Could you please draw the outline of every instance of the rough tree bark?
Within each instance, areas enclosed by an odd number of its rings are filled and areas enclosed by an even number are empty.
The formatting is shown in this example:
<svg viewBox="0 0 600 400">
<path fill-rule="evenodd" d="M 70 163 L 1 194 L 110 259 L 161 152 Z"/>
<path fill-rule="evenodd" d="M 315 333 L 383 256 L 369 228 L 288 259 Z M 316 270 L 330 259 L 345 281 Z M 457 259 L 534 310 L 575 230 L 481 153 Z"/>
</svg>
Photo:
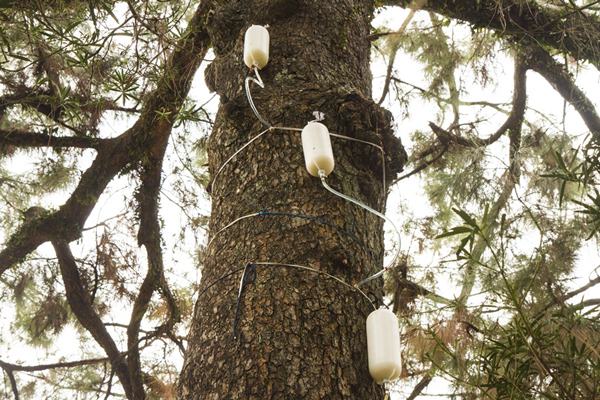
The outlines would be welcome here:
<svg viewBox="0 0 600 400">
<path fill-rule="evenodd" d="M 232 329 L 242 271 L 221 280 L 207 290 L 197 302 L 186 356 L 177 391 L 180 399 L 225 399 L 304 398 L 308 399 L 379 398 L 383 390 L 370 378 L 367 362 L 365 320 L 373 307 L 363 296 L 336 281 L 309 271 L 279 266 L 257 265 L 255 282 L 244 286 L 236 325 L 237 339 L 232 339 Z M 207 80 L 220 96 L 221 102 L 209 145 L 210 169 L 213 179 L 220 166 L 238 149 L 264 129 L 252 112 L 242 86 L 248 71 L 242 60 L 244 33 L 251 24 L 270 25 L 270 62 L 260 73 L 266 85 L 263 90 L 252 84 L 252 95 L 261 115 L 275 126 L 303 128 L 317 109 L 327 115 L 324 122 L 331 132 L 377 143 L 386 149 L 386 170 L 389 183 L 401 169 L 406 156 L 398 138 L 393 137 L 390 114 L 372 102 L 368 33 L 374 5 L 372 0 L 319 1 L 309 0 L 234 0 L 217 2 L 206 23 L 217 56 L 207 71 Z M 273 262 L 308 266 L 332 274 L 352 284 L 381 269 L 383 254 L 383 222 L 379 218 L 327 192 L 318 179 L 309 175 L 305 168 L 299 132 L 276 130 L 268 132 L 234 158 L 221 172 L 213 187 L 210 237 L 214 240 L 206 252 L 201 289 L 207 288 L 225 274 L 253 262 Z M 382 164 L 379 149 L 369 145 L 333 138 L 336 167 L 328 179 L 330 185 L 380 211 L 385 207 L 386 192 L 382 187 Z M 315 221 L 280 215 L 268 215 L 243 219 L 217 235 L 220 230 L 238 218 L 261 211 L 287 212 L 318 218 L 336 225 L 360 239 L 377 261 L 377 266 L 357 243 L 340 231 Z M 380 282 L 374 281 L 364 287 L 381 295 Z"/>
</svg>

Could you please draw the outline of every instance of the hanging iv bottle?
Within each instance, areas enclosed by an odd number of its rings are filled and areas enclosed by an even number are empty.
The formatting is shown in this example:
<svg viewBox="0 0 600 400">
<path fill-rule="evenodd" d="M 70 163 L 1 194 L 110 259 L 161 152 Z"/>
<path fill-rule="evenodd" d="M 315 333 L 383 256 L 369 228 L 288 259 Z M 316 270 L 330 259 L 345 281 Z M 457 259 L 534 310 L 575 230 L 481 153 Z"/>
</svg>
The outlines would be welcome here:
<svg viewBox="0 0 600 400">
<path fill-rule="evenodd" d="M 261 69 L 268 63 L 269 57 L 269 42 L 270 38 L 267 29 L 263 26 L 253 25 L 245 32 L 244 53 L 244 62 L 249 68 L 253 66 L 254 62 L 258 62 L 258 68 Z"/>
<path fill-rule="evenodd" d="M 367 335 L 368 357 L 369 371 L 374 380 L 379 384 L 395 381 L 400 375 L 402 367 L 401 359 L 399 329 L 397 317 L 388 309 L 384 308 L 380 308 L 369 315 L 366 322 L 367 328 Z"/>
<path fill-rule="evenodd" d="M 334 160 L 329 132 L 326 126 L 318 122 L 309 122 L 302 131 L 302 144 L 306 167 L 309 173 L 315 177 L 319 177 L 319 170 L 323 170 L 326 176 L 330 174 L 334 168 Z"/>
</svg>

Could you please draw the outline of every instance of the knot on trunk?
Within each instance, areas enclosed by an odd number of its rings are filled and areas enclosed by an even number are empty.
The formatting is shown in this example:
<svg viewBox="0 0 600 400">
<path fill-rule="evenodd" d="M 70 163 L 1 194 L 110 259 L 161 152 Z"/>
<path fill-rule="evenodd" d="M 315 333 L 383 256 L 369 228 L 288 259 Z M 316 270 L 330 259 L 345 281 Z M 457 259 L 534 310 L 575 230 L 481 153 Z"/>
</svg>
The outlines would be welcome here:
<svg viewBox="0 0 600 400">
<path fill-rule="evenodd" d="M 351 94 L 345 97 L 339 108 L 339 113 L 345 123 L 347 135 L 364 141 L 375 143 L 384 148 L 385 156 L 386 183 L 393 181 L 403 169 L 407 159 L 407 155 L 400 138 L 394 135 L 392 114 L 387 110 L 381 107 L 370 99 L 365 98 L 358 94 Z M 362 156 L 368 160 L 369 167 L 377 176 L 381 176 L 383 166 L 380 149 L 365 145 Z"/>
</svg>

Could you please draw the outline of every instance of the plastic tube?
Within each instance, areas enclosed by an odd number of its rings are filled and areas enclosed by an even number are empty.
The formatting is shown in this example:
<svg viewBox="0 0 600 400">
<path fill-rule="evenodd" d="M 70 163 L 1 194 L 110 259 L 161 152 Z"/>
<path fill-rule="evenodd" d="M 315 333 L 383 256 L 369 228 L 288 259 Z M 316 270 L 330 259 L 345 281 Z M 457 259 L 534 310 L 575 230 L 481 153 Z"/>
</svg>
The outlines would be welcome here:
<svg viewBox="0 0 600 400">
<path fill-rule="evenodd" d="M 252 81 L 259 85 L 262 88 L 264 88 L 264 84 L 259 74 L 258 69 L 258 63 L 255 63 L 253 68 L 256 75 L 258 79 L 249 76 L 245 80 L 245 89 L 248 101 L 253 111 L 261 123 L 265 124 L 268 128 L 272 128 L 272 125 L 262 118 L 258 112 L 254 104 L 250 93 L 249 82 Z"/>
<path fill-rule="evenodd" d="M 395 265 L 400 253 L 401 236 L 399 232 L 392 221 L 387 217 L 383 214 L 352 198 L 334 190 L 325 182 L 325 176 L 321 176 L 321 180 L 323 185 L 327 190 L 336 195 L 361 207 L 385 220 L 391 224 L 398 238 L 398 249 L 395 255 L 390 263 L 381 271 L 374 275 L 367 278 L 355 285 L 359 286 L 376 278 L 382 275 L 387 270 Z"/>
<path fill-rule="evenodd" d="M 371 145 L 378 148 L 381 152 L 382 162 L 383 177 L 382 175 L 383 189 L 384 194 L 386 190 L 386 181 L 385 156 L 384 149 L 380 146 L 374 143 L 354 138 L 348 136 L 331 133 L 329 133 L 330 135 L 331 136 L 340 138 L 352 141 L 354 141 Z"/>
</svg>

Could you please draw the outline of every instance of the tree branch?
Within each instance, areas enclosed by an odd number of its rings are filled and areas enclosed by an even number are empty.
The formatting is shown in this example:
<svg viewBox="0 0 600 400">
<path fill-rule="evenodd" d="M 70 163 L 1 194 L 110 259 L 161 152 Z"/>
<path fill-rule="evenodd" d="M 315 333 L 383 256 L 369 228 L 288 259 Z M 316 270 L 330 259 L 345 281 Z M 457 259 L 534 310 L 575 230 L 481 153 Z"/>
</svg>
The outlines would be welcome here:
<svg viewBox="0 0 600 400">
<path fill-rule="evenodd" d="M 520 57 L 515 57 L 515 63 L 514 84 L 512 105 L 512 109 L 509 115 L 503 124 L 496 132 L 485 139 L 477 138 L 477 137 L 468 139 L 458 136 L 430 122 L 429 126 L 443 144 L 450 143 L 454 143 L 462 146 L 471 147 L 480 147 L 487 146 L 495 142 L 505 133 L 510 130 L 519 129 L 524 117 L 526 102 L 526 92 L 525 77 L 527 69 L 526 65 Z"/>
<path fill-rule="evenodd" d="M 600 120 L 594 104 L 574 83 L 563 65 L 559 64 L 548 52 L 535 43 L 526 46 L 527 63 L 530 68 L 540 74 L 563 98 L 563 99 L 571 104 L 579 114 L 590 131 L 595 142 L 600 142 Z"/>
<path fill-rule="evenodd" d="M 82 326 L 87 330 L 106 353 L 116 374 L 121 382 L 127 397 L 132 399 L 132 389 L 127 366 L 123 361 L 121 354 L 112 338 L 106 329 L 102 321 L 93 308 L 90 299 L 89 293 L 85 290 L 81 281 L 78 268 L 69 246 L 65 241 L 51 241 L 55 250 L 64 284 L 67 300 L 72 311 L 75 315 Z"/>
<path fill-rule="evenodd" d="M 392 186 L 399 182 L 409 177 L 418 173 L 434 163 L 439 159 L 446 153 L 449 148 L 449 144 L 445 144 L 442 148 L 438 154 L 434 157 L 429 160 L 426 160 L 422 162 L 410 172 L 403 175 L 398 178 L 391 183 Z"/>
<path fill-rule="evenodd" d="M 0 361 L 0 366 L 4 371 L 7 375 L 9 379 L 15 400 L 19 400 L 19 394 L 17 385 L 13 372 L 13 370 L 4 366 Z"/>
<path fill-rule="evenodd" d="M 14 364 L 7 363 L 0 360 L 0 367 L 6 370 L 14 371 L 33 372 L 41 371 L 50 369 L 63 368 L 68 368 L 87 365 L 92 365 L 109 362 L 109 358 L 101 358 L 99 359 L 93 359 L 59 363 L 38 365 L 34 366 L 26 366 Z"/>
<path fill-rule="evenodd" d="M 409 396 L 406 400 L 412 400 L 416 399 L 429 384 L 432 380 L 432 379 L 428 374 L 424 376 L 421 380 L 415 387 Z"/>
<path fill-rule="evenodd" d="M 393 43 L 387 70 L 386 75 L 383 92 L 379 101 L 378 105 L 382 104 L 386 97 L 388 92 L 394 64 L 397 52 L 400 46 L 400 38 L 404 33 L 408 25 L 414 16 L 417 11 L 422 8 L 425 3 L 425 0 L 415 0 L 407 7 L 411 10 L 408 16 L 406 17 L 396 35 Z"/>
<path fill-rule="evenodd" d="M 427 90 L 422 88 L 414 85 L 408 82 L 406 82 L 398 78 L 392 76 L 391 79 L 392 80 L 399 83 L 407 85 L 423 93 L 427 93 L 429 91 Z"/>
<path fill-rule="evenodd" d="M 0 129 L 0 145 L 11 145 L 19 147 L 53 147 L 90 148 L 97 149 L 107 140 L 103 139 L 94 139 L 85 137 L 57 136 L 52 136 L 35 132 L 32 132 L 20 130 L 6 130 Z"/>
<path fill-rule="evenodd" d="M 474 138 L 467 139 L 452 133 L 438 126 L 434 123 L 430 121 L 429 125 L 442 147 L 439 153 L 431 159 L 421 163 L 410 172 L 398 178 L 392 182 L 392 185 L 421 171 L 431 165 L 445 154 L 452 145 L 458 145 L 468 147 L 483 147 L 494 143 L 505 133 L 509 130 L 509 136 L 511 139 L 510 165 L 513 165 L 513 177 L 518 177 L 519 170 L 512 161 L 516 157 L 519 147 L 520 149 L 521 126 L 524 120 L 524 116 L 526 104 L 526 88 L 525 81 L 527 68 L 524 61 L 521 57 L 516 57 L 515 62 L 514 89 L 513 92 L 512 109 L 503 125 L 493 134 L 486 139 Z M 421 153 L 419 159 L 431 154 L 437 150 L 435 144 Z M 484 105 L 489 105 L 490 103 L 484 102 L 480 102 Z"/>
<path fill-rule="evenodd" d="M 518 156 L 521 148 L 521 134 L 526 105 L 526 77 L 527 67 L 522 56 L 515 56 L 514 77 L 513 107 L 509 116 L 510 123 L 508 128 L 509 144 L 509 168 L 513 178 L 517 184 L 520 178 L 520 161 Z"/>
<path fill-rule="evenodd" d="M 213 1 L 202 1 L 191 19 L 187 30 L 177 44 L 178 51 L 171 52 L 166 62 L 164 75 L 158 83 L 155 92 L 150 95 L 139 118 L 133 126 L 117 138 L 107 140 L 98 147 L 98 155 L 90 167 L 83 175 L 78 185 L 68 200 L 56 212 L 50 213 L 23 225 L 11 237 L 7 245 L 0 253 L 0 276 L 15 263 L 21 261 L 28 254 L 42 244 L 50 240 L 62 240 L 68 242 L 75 240 L 81 235 L 81 230 L 100 196 L 110 181 L 128 164 L 136 164 L 147 156 L 146 151 L 151 154 L 154 147 L 161 144 L 170 133 L 175 118 L 188 93 L 195 74 L 210 44 L 210 39 L 203 22 Z"/>
<path fill-rule="evenodd" d="M 575 59 L 588 61 L 600 70 L 600 34 L 596 28 L 600 25 L 598 17 L 590 15 L 582 16 L 580 11 L 597 3 L 597 1 L 571 11 L 544 7 L 534 2 L 527 2 L 525 6 L 520 0 L 482 0 L 475 2 L 461 2 L 445 0 L 429 0 L 423 9 L 427 11 L 432 11 L 445 16 L 467 22 L 474 28 L 483 28 L 492 29 L 508 35 L 515 36 L 521 39 L 530 38 L 541 44 L 569 54 Z M 410 0 L 384 0 L 383 5 L 399 6 L 405 8 L 409 6 Z"/>
<path fill-rule="evenodd" d="M 9 89 L 18 90 L 19 94 L 8 95 L 0 98 L 0 109 L 6 108 L 19 105 L 38 112 L 64 127 L 78 134 L 83 134 L 84 132 L 67 124 L 59 118 L 63 107 L 62 105 L 47 101 L 47 97 L 52 96 L 56 96 L 53 91 L 37 93 L 34 89 L 21 87 L 13 88 L 9 85 L 7 85 Z M 50 84 L 50 87 L 55 88 L 54 84 Z"/>
<path fill-rule="evenodd" d="M 56 212 L 48 213 L 26 222 L 20 226 L 16 233 L 12 235 L 6 246 L 0 253 L 0 275 L 15 263 L 20 261 L 28 254 L 42 244 L 51 240 L 62 240 L 68 243 L 80 237 L 82 228 L 100 196 L 108 184 L 117 173 L 130 162 L 132 157 L 127 151 L 131 146 L 133 127 L 118 138 L 106 140 L 104 144 L 99 146 L 97 157 L 82 177 L 79 184 L 70 197 Z"/>
<path fill-rule="evenodd" d="M 519 152 L 521 142 L 520 138 L 521 126 L 525 110 L 526 102 L 526 73 L 527 69 L 524 60 L 519 56 L 515 56 L 515 62 L 513 104 L 513 108 L 509 117 L 503 126 L 510 126 L 511 131 L 509 132 L 510 144 L 509 166 L 501 179 L 503 182 L 502 190 L 499 196 L 490 209 L 486 222 L 488 226 L 486 230 L 486 238 L 478 238 L 471 253 L 471 258 L 467 263 L 464 269 L 464 274 L 463 285 L 457 302 L 466 304 L 474 286 L 475 282 L 478 262 L 481 258 L 488 245 L 488 241 L 493 235 L 498 226 L 498 217 L 501 211 L 506 205 L 517 182 L 517 178 L 520 174 L 520 167 L 518 159 L 515 155 Z"/>
<path fill-rule="evenodd" d="M 579 294 L 584 292 L 590 288 L 599 284 L 600 284 L 600 276 L 590 281 L 587 284 L 581 287 L 580 288 L 566 294 L 567 295 L 561 296 L 558 300 L 562 302 L 563 302 Z"/>
<path fill-rule="evenodd" d="M 593 306 L 600 305 L 600 298 L 596 298 L 598 299 L 592 299 L 583 301 L 582 304 L 583 307 L 589 307 Z"/>
<path fill-rule="evenodd" d="M 156 288 L 164 282 L 164 268 L 162 256 L 160 224 L 158 218 L 158 200 L 161 181 L 162 163 L 168 142 L 168 134 L 161 144 L 155 147 L 155 152 L 144 166 L 141 179 L 142 183 L 136 199 L 139 203 L 140 225 L 138 232 L 138 244 L 145 246 L 148 257 L 148 270 L 134 303 L 130 321 L 127 329 L 128 347 L 128 366 L 135 399 L 144 399 L 144 391 L 139 351 L 139 342 L 138 338 L 141 323 Z"/>
</svg>

